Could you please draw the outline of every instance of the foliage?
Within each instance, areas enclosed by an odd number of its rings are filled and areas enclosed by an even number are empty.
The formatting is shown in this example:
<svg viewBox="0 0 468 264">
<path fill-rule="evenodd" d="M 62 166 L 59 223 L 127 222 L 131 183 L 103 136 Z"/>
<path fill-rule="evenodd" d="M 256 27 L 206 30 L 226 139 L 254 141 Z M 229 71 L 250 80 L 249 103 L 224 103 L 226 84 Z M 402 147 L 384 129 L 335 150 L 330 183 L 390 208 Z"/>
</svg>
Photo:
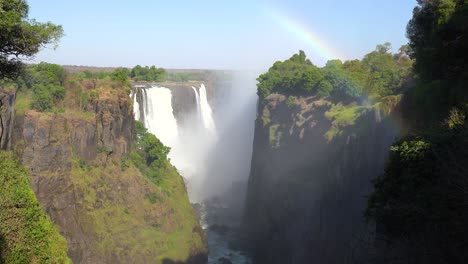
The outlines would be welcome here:
<svg viewBox="0 0 468 264">
<path fill-rule="evenodd" d="M 468 28 L 466 27 L 468 19 L 468 2 L 460 0 L 452 0 L 432 1 L 418 1 L 418 5 L 414 10 L 413 17 L 408 26 L 408 36 L 410 40 L 409 48 L 409 54 L 415 61 L 414 69 L 419 78 L 418 85 L 406 93 L 403 103 L 403 110 L 411 121 L 418 124 L 419 129 L 436 124 L 446 117 L 452 108 L 463 106 L 468 99 L 468 89 L 466 89 L 468 81 L 468 52 L 466 48 L 468 44 Z"/>
<path fill-rule="evenodd" d="M 64 99 L 65 93 L 65 89 L 63 86 L 53 85 L 47 85 L 37 84 L 33 86 L 33 94 L 31 106 L 32 108 L 42 112 L 47 111 L 51 111 L 53 108 L 59 101 Z"/>
<path fill-rule="evenodd" d="M 23 90 L 28 89 L 32 89 L 35 84 L 50 85 L 58 85 L 63 86 L 67 75 L 65 70 L 62 66 L 55 64 L 51 64 L 42 62 L 36 65 L 31 65 L 27 66 L 16 81 L 19 88 Z"/>
<path fill-rule="evenodd" d="M 83 110 L 85 110 L 90 100 L 89 98 L 89 94 L 86 92 L 85 92 L 80 95 L 80 108 Z"/>
<path fill-rule="evenodd" d="M 367 219 L 377 222 L 380 227 L 380 232 L 390 244 L 395 243 L 407 243 L 408 252 L 413 250 L 409 257 L 427 263 L 440 263 L 447 261 L 451 263 L 466 263 L 468 259 L 468 254 L 462 249 L 466 247 L 468 230 L 464 224 L 468 219 L 466 208 L 468 182 L 467 178 L 468 168 L 466 161 L 468 157 L 468 128 L 458 119 L 458 125 L 449 129 L 440 129 L 429 131 L 421 136 L 407 136 L 395 144 L 391 149 L 389 161 L 384 174 L 374 181 L 375 190 L 369 198 L 366 214 Z M 404 256 L 408 253 L 400 252 Z"/>
<path fill-rule="evenodd" d="M 402 110 L 405 120 L 410 126 L 411 133 L 398 141 L 391 149 L 389 160 L 384 173 L 374 181 L 375 190 L 368 199 L 368 206 L 365 214 L 368 220 L 376 222 L 380 236 L 384 239 L 386 248 L 401 244 L 393 259 L 406 263 L 468 263 L 468 255 L 466 248 L 468 241 L 468 229 L 465 224 L 468 220 L 467 206 L 468 198 L 468 166 L 466 162 L 468 158 L 468 128 L 467 124 L 468 108 L 467 78 L 468 56 L 468 29 L 466 22 L 468 18 L 468 2 L 464 0 L 419 0 L 407 29 L 410 44 L 402 52 L 409 54 L 414 60 L 414 71 L 417 76 L 417 83 L 406 91 L 402 100 Z"/>
<path fill-rule="evenodd" d="M 333 63 L 328 63 L 322 70 L 324 74 L 324 80 L 320 84 L 318 88 L 318 93 L 325 95 L 331 94 L 335 100 L 352 100 L 357 98 L 362 95 L 362 89 L 351 77 L 343 68 L 341 64 Z"/>
<path fill-rule="evenodd" d="M 330 110 L 325 113 L 325 116 L 331 123 L 330 129 L 326 132 L 325 137 L 328 141 L 330 141 L 337 136 L 341 135 L 346 128 L 350 126 L 355 125 L 357 120 L 371 109 L 371 107 L 365 106 L 353 105 L 349 105 L 345 106 L 341 104 L 334 105 Z"/>
<path fill-rule="evenodd" d="M 170 148 L 161 143 L 159 139 L 155 136 L 147 131 L 147 130 L 142 123 L 137 121 L 136 124 L 137 139 L 136 146 L 137 150 L 132 153 L 130 158 L 133 162 L 140 170 L 143 174 L 148 176 L 152 181 L 158 182 L 161 178 L 169 164 L 167 156 L 169 154 Z"/>
<path fill-rule="evenodd" d="M 11 153 L 0 152 L 0 252 L 0 263 L 71 263 L 67 256 L 67 245 L 65 240 L 59 233 L 39 204 L 30 186 L 28 171 L 13 157 Z"/>
<path fill-rule="evenodd" d="M 319 68 L 312 64 L 303 51 L 301 51 L 297 54 L 294 54 L 291 58 L 283 62 L 278 61 L 270 68 L 268 72 L 259 76 L 258 81 L 258 94 L 260 98 L 264 98 L 272 93 L 282 93 L 295 94 L 303 92 L 311 92 L 323 78 L 323 76 Z"/>
<path fill-rule="evenodd" d="M 150 67 L 147 66 L 143 67 L 139 65 L 136 65 L 131 71 L 130 76 L 133 80 L 138 81 L 152 81 L 161 82 L 166 80 L 167 79 L 167 75 L 166 70 L 162 68 L 158 68 L 154 65 Z"/>
<path fill-rule="evenodd" d="M 409 74 L 412 65 L 411 61 L 405 52 L 405 47 L 400 48 L 400 53 L 394 55 L 390 53 L 391 47 L 391 43 L 385 43 L 381 45 L 378 45 L 374 51 L 366 55 L 362 61 L 362 62 L 368 70 L 368 75 L 364 89 L 367 94 L 371 95 L 375 95 L 380 97 L 398 93 L 403 86 Z"/>
<path fill-rule="evenodd" d="M 333 87 L 331 83 L 327 80 L 321 80 L 318 85 L 317 88 L 317 95 L 321 97 L 326 97 L 330 95 L 333 90 Z"/>
<path fill-rule="evenodd" d="M 377 46 L 375 50 L 365 56 L 362 61 L 358 60 L 347 61 L 333 60 L 328 61 L 325 67 L 319 68 L 313 65 L 306 57 L 303 51 L 294 55 L 289 59 L 283 62 L 277 62 L 270 68 L 268 72 L 259 76 L 258 81 L 258 94 L 260 98 L 264 98 L 272 93 L 277 93 L 305 95 L 317 95 L 321 97 L 329 97 L 335 101 L 353 101 L 366 95 L 374 99 L 390 95 L 399 93 L 405 88 L 407 83 L 412 79 L 411 72 L 412 62 L 407 53 L 407 47 L 403 46 L 398 53 L 394 54 L 390 52 L 392 46 L 388 43 Z"/>
<path fill-rule="evenodd" d="M 129 70 L 125 68 L 116 68 L 110 75 L 111 79 L 114 81 L 115 81 L 124 86 L 128 86 L 129 85 L 129 81 L 128 78 L 130 74 Z"/>
<path fill-rule="evenodd" d="M 449 80 L 468 79 L 466 70 L 468 66 L 468 52 L 466 48 L 468 45 L 468 29 L 465 24 L 468 18 L 468 2 L 464 0 L 431 0 L 425 1 L 419 0 L 418 5 L 414 10 L 412 19 L 408 25 L 407 35 L 410 40 L 410 56 L 415 59 L 415 71 L 424 80 L 429 81 L 441 79 Z"/>
<path fill-rule="evenodd" d="M 169 73 L 167 77 L 169 81 L 179 82 L 196 81 L 205 81 L 209 79 L 212 72 L 208 71 L 196 71 L 194 72 L 181 72 Z"/>
<path fill-rule="evenodd" d="M 56 44 L 59 39 L 63 36 L 63 31 L 62 27 L 53 24 L 49 22 L 45 23 L 40 23 L 33 19 L 28 19 L 29 7 L 25 0 L 0 0 L 0 79 L 7 77 L 15 78 L 20 73 L 22 65 L 21 58 L 30 57 L 37 53 L 42 48 L 50 44 Z"/>
<path fill-rule="evenodd" d="M 294 109 L 292 108 L 296 107 L 297 97 L 295 96 L 289 96 L 286 102 L 286 104 L 289 109 Z"/>
<path fill-rule="evenodd" d="M 82 80 L 89 79 L 97 79 L 101 80 L 110 77 L 111 73 L 109 72 L 100 71 L 98 72 L 92 72 L 88 70 L 84 70 L 86 71 L 76 73 L 77 78 Z"/>
<path fill-rule="evenodd" d="M 280 142 L 282 137 L 282 133 L 280 124 L 271 124 L 269 128 L 269 138 L 270 146 L 273 148 L 279 148 L 280 146 Z"/>
</svg>

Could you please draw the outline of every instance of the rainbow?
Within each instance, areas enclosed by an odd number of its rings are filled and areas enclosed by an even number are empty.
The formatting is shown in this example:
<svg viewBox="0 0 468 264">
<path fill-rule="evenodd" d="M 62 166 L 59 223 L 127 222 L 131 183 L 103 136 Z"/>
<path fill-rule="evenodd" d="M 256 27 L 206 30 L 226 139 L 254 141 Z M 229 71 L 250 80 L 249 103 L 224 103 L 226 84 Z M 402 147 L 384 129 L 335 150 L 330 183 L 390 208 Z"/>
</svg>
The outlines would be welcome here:
<svg viewBox="0 0 468 264">
<path fill-rule="evenodd" d="M 285 30 L 302 40 L 313 53 L 325 62 L 332 59 L 340 59 L 344 60 L 346 57 L 335 49 L 322 38 L 317 34 L 312 31 L 311 28 L 283 14 L 272 8 L 267 8 L 269 9 L 264 9 L 269 16 Z"/>
</svg>

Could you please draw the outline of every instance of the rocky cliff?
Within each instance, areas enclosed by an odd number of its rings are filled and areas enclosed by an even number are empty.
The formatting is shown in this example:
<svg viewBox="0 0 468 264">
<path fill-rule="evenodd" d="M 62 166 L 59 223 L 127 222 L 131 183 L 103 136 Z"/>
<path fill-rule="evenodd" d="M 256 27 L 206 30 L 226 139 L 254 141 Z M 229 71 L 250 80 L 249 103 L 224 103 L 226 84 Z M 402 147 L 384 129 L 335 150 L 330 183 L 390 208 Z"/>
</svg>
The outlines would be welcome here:
<svg viewBox="0 0 468 264">
<path fill-rule="evenodd" d="M 76 110 L 71 107 L 62 112 L 52 113 L 41 113 L 30 110 L 17 119 L 14 139 L 16 152 L 20 155 L 22 163 L 31 172 L 33 189 L 39 201 L 68 242 L 68 254 L 74 263 L 167 263 L 167 261 L 183 262 L 194 259 L 192 263 L 203 263 L 206 258 L 207 249 L 203 234 L 189 202 L 183 181 L 174 168 L 168 170 L 162 183 L 158 185 L 148 179 L 129 161 L 128 156 L 132 155 L 132 145 L 135 135 L 135 126 L 131 98 L 122 90 L 98 88 L 98 98 L 85 107 L 87 111 Z M 65 102 L 74 100 L 70 88 Z"/>
<path fill-rule="evenodd" d="M 16 90 L 4 90 L 0 88 L 0 150 L 7 150 L 11 148 L 11 139 L 13 130 L 14 118 L 14 105 L 16 94 Z"/>
<path fill-rule="evenodd" d="M 251 172 L 249 182 L 244 226 L 250 241 L 249 247 L 253 254 L 255 263 L 348 263 L 358 255 L 371 229 L 363 223 L 363 210 L 366 204 L 366 196 L 370 192 L 372 178 L 382 173 L 388 149 L 397 133 L 387 107 L 380 104 L 369 106 L 350 105 L 344 106 L 314 97 L 298 97 L 272 94 L 259 103 L 257 116 Z"/>
</svg>

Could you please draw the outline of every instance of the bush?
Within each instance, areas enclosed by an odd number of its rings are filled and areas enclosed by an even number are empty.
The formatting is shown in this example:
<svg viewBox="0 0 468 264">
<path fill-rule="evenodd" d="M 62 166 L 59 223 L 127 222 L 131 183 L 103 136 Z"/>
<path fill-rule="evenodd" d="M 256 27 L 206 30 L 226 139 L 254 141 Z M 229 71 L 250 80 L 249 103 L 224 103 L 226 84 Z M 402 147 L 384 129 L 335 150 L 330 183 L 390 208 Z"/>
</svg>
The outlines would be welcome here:
<svg viewBox="0 0 468 264">
<path fill-rule="evenodd" d="M 67 246 L 66 241 L 59 233 L 48 216 L 43 210 L 30 186 L 29 176 L 27 170 L 14 158 L 12 154 L 0 151 L 0 258 L 0 263 L 71 263 L 67 256 Z"/>
<path fill-rule="evenodd" d="M 32 108 L 42 112 L 47 111 L 51 111 L 54 106 L 60 101 L 64 99 L 65 93 L 65 87 L 57 85 L 51 85 L 53 84 L 47 85 L 37 84 L 33 86 L 32 106 L 31 104 Z"/>
<path fill-rule="evenodd" d="M 297 97 L 295 96 L 289 96 L 286 102 L 286 104 L 289 109 L 293 109 L 296 105 Z"/>
</svg>

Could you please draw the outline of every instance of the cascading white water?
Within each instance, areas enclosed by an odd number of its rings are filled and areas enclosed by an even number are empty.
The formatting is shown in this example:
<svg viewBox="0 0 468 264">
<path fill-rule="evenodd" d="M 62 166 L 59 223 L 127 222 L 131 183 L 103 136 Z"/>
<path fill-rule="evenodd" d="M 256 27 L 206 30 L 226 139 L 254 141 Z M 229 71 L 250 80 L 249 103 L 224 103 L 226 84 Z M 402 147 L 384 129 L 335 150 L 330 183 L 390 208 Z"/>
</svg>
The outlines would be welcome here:
<svg viewBox="0 0 468 264">
<path fill-rule="evenodd" d="M 165 145 L 172 146 L 176 145 L 178 141 L 178 129 L 177 122 L 173 113 L 172 102 L 172 93 L 169 89 L 161 87 L 154 87 L 146 89 L 147 97 L 147 113 L 145 113 L 145 126 L 149 132 L 157 136 Z"/>
<path fill-rule="evenodd" d="M 215 137 L 214 139 L 216 139 L 216 128 L 213 117 L 213 115 L 211 107 L 208 102 L 206 88 L 204 84 L 201 84 L 199 91 L 200 101 L 199 103 L 200 107 L 201 114 L 204 126 L 205 129 L 209 132 Z"/>
<path fill-rule="evenodd" d="M 196 102 L 196 112 L 189 115 L 190 122 L 180 125 L 174 116 L 172 105 L 172 94 L 170 89 L 162 87 L 158 87 L 146 88 L 141 91 L 142 101 L 138 102 L 137 96 L 133 95 L 134 99 L 134 111 L 136 120 L 143 120 L 144 124 L 148 131 L 157 136 L 163 144 L 172 148 L 169 154 L 171 161 L 177 168 L 183 177 L 187 180 L 190 199 L 194 202 L 198 201 L 204 198 L 201 191 L 207 174 L 207 164 L 208 155 L 216 140 L 216 127 L 213 116 L 213 112 L 207 98 L 206 87 L 202 84 L 198 93 L 197 88 L 193 87 L 192 88 Z"/>
<path fill-rule="evenodd" d="M 140 114 L 139 107 L 140 107 L 136 97 L 136 94 L 132 91 L 131 95 L 130 95 L 133 99 L 133 109 L 135 116 L 135 120 L 140 120 Z"/>
<path fill-rule="evenodd" d="M 192 86 L 192 90 L 194 91 L 195 99 L 196 99 L 197 111 L 201 111 L 199 110 L 200 106 L 200 96 L 196 88 Z"/>
<path fill-rule="evenodd" d="M 251 263 L 248 257 L 241 252 L 231 249 L 228 242 L 235 232 L 220 234 L 210 231 L 210 227 L 215 225 L 226 226 L 234 226 L 240 222 L 240 208 L 243 203 L 243 189 L 238 187 L 239 183 L 246 182 L 249 171 L 255 114 L 255 86 L 251 87 L 252 82 L 242 83 L 234 83 L 235 89 L 217 86 L 217 100 L 221 100 L 222 104 L 218 104 L 214 113 L 208 101 L 206 88 L 203 84 L 198 88 L 192 87 L 196 105 L 191 113 L 185 113 L 182 119 L 178 123 L 174 117 L 172 105 L 173 100 L 171 90 L 164 88 L 154 88 L 144 89 L 133 94 L 135 117 L 140 120 L 144 120 L 144 125 L 166 145 L 171 147 L 169 157 L 180 173 L 186 179 L 187 188 L 191 202 L 200 204 L 201 224 L 207 229 L 210 251 L 208 263 L 219 263 L 219 259 L 224 258 L 229 260 L 236 264 L 247 264 Z"/>
</svg>

